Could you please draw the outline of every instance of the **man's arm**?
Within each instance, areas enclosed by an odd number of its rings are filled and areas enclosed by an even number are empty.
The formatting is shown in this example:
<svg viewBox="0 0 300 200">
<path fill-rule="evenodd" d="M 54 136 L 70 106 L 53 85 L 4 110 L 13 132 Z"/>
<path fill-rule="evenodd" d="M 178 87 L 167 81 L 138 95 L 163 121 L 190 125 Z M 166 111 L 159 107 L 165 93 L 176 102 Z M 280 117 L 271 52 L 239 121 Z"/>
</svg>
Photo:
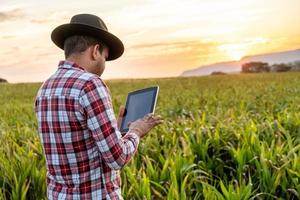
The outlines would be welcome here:
<svg viewBox="0 0 300 200">
<path fill-rule="evenodd" d="M 112 105 L 110 94 L 108 89 L 101 79 L 96 77 L 91 80 L 85 84 L 80 96 L 80 104 L 82 105 L 87 118 L 87 125 L 94 139 L 103 158 L 106 163 L 111 169 L 116 170 L 121 169 L 132 157 L 135 153 L 138 147 L 139 141 L 139 136 L 136 134 L 130 131 L 122 138 L 121 134 L 117 126 L 117 121 L 114 114 L 113 110 Z"/>
</svg>

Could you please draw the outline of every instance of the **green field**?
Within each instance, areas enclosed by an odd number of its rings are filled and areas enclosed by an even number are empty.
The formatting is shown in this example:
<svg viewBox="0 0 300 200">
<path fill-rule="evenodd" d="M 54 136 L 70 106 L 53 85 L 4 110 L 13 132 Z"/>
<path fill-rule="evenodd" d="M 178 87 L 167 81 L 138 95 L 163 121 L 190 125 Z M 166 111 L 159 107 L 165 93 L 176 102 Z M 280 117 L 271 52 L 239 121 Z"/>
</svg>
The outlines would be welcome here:
<svg viewBox="0 0 300 200">
<path fill-rule="evenodd" d="M 125 199 L 167 199 L 171 200 L 198 199 L 205 199 L 209 200 L 220 199 L 232 200 L 239 199 L 300 199 L 300 73 L 270 73 L 266 74 L 247 74 L 188 78 L 140 80 L 113 80 L 107 82 L 112 94 L 116 114 L 120 105 L 125 103 L 127 93 L 133 90 L 158 84 L 160 88 L 156 113 L 162 115 L 165 120 L 164 124 L 157 127 L 145 138 L 141 141 L 138 152 L 133 159 L 122 171 L 122 191 Z M 0 84 L 0 199 L 44 199 L 46 192 L 45 177 L 46 173 L 45 162 L 38 136 L 36 119 L 33 111 L 35 95 L 41 83 L 36 84 Z"/>
</svg>

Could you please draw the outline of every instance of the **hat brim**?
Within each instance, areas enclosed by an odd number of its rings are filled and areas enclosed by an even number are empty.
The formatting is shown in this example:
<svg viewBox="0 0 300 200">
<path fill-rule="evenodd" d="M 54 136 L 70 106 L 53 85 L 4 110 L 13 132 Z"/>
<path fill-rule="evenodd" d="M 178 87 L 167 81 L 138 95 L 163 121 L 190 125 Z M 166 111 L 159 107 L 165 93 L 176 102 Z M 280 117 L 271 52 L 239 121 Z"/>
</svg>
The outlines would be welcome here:
<svg viewBox="0 0 300 200">
<path fill-rule="evenodd" d="M 64 24 L 57 27 L 52 31 L 51 38 L 52 40 L 59 48 L 64 49 L 64 43 L 65 39 L 71 36 L 76 35 L 86 35 L 94 37 L 105 43 L 109 49 L 109 55 L 107 59 L 107 61 L 116 59 L 120 57 L 123 53 L 124 51 L 124 46 L 122 42 L 119 38 L 112 34 L 107 31 L 90 26 L 85 24 L 74 23 L 72 24 Z"/>
</svg>

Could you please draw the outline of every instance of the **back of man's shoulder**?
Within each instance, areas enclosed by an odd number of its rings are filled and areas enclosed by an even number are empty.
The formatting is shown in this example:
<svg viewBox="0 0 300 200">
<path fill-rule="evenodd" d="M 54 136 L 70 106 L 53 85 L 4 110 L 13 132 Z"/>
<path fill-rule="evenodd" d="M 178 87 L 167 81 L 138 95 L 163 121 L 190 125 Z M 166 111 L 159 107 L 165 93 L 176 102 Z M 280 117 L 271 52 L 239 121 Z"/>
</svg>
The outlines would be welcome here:
<svg viewBox="0 0 300 200">
<path fill-rule="evenodd" d="M 79 79 L 85 83 L 86 84 L 93 84 L 97 86 L 102 86 L 106 87 L 106 84 L 105 83 L 100 76 L 87 72 L 82 73 L 78 79 Z"/>
<path fill-rule="evenodd" d="M 92 84 L 96 87 L 102 86 L 106 87 L 105 83 L 104 83 L 100 77 L 94 74 L 90 73 L 86 71 L 72 70 L 65 70 L 67 71 L 62 70 L 58 70 L 45 81 L 40 88 L 39 93 L 38 91 L 38 96 L 50 96 L 54 95 L 67 96 L 74 96 L 74 97 L 78 96 L 83 89 L 88 85 Z"/>
</svg>

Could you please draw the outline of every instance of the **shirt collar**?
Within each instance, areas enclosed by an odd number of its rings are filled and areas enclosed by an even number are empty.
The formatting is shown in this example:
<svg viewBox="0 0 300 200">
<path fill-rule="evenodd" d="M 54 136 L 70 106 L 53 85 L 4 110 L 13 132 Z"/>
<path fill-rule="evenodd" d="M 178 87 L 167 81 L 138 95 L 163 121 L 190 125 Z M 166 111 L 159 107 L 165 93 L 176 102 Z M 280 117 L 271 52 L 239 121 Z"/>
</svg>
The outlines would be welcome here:
<svg viewBox="0 0 300 200">
<path fill-rule="evenodd" d="M 62 68 L 69 69 L 73 68 L 78 69 L 85 71 L 85 69 L 74 62 L 66 60 L 63 60 L 59 62 L 58 67 L 60 69 Z"/>
</svg>

